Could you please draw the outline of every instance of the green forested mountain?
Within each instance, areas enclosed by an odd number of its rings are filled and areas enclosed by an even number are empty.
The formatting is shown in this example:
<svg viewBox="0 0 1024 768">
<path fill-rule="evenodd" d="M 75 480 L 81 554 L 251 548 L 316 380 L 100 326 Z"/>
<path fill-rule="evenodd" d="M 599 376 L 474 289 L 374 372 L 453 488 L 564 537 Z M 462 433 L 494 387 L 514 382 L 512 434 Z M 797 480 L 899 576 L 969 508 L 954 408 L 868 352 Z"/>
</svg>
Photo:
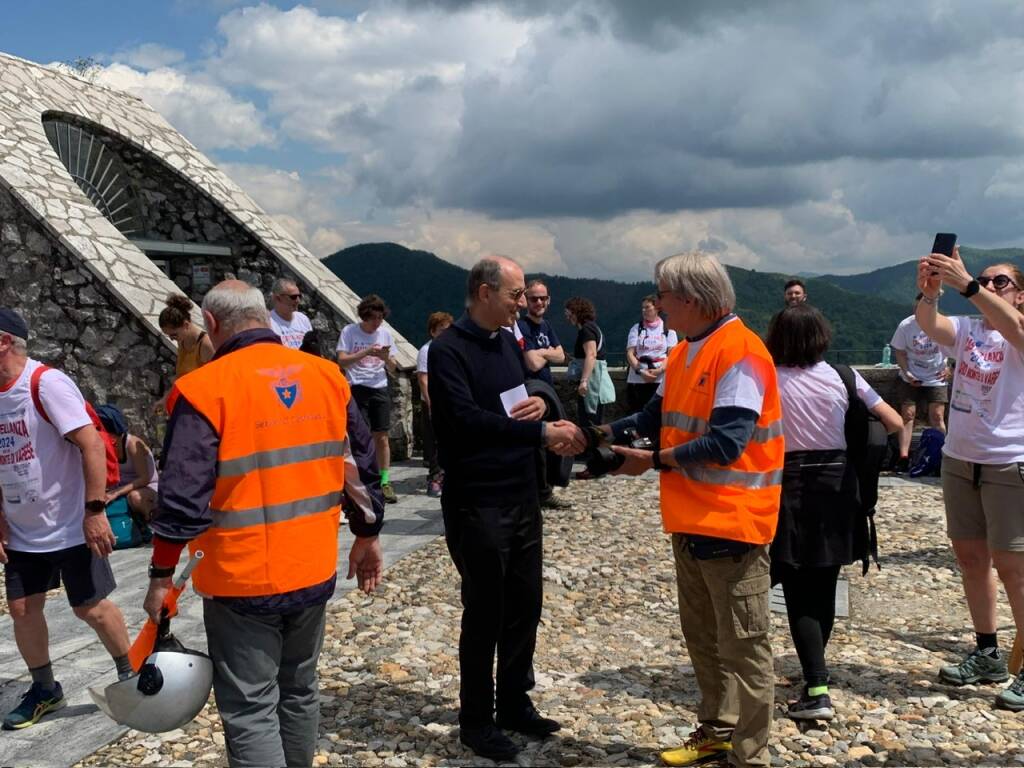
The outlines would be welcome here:
<svg viewBox="0 0 1024 768">
<path fill-rule="evenodd" d="M 865 273 L 852 275 L 821 275 L 819 280 L 828 282 L 852 292 L 872 295 L 881 298 L 899 302 L 909 307 L 917 290 L 917 261 L 911 261 Z M 1014 248 L 985 250 L 961 246 L 959 254 L 972 275 L 977 275 L 987 266 L 1001 262 L 1011 262 L 1024 269 L 1024 249 Z M 943 297 L 941 306 L 943 314 L 977 314 L 976 308 L 953 291 L 947 290 Z"/>
<path fill-rule="evenodd" d="M 351 246 L 326 258 L 323 263 L 359 294 L 379 293 L 393 310 L 389 321 L 416 345 L 426 341 L 426 318 L 432 311 L 447 311 L 457 317 L 463 309 L 467 271 L 424 251 L 413 251 L 391 242 Z M 881 295 L 877 289 L 869 288 L 862 294 L 833 281 L 844 278 L 808 278 L 806 282 L 811 301 L 828 315 L 834 329 L 833 350 L 860 350 L 859 354 L 839 353 L 840 360 L 851 362 L 876 362 L 899 321 L 910 313 L 910 303 L 915 291 L 912 284 L 905 292 Z M 591 299 L 598 309 L 598 323 L 606 334 L 609 356 L 621 360 L 629 327 L 638 321 L 640 300 L 655 289 L 651 282 L 625 283 L 606 280 L 543 275 L 553 298 L 549 316 L 569 353 L 576 333 L 565 321 L 561 307 L 570 296 L 579 295 Z M 785 275 L 751 270 L 728 266 L 737 294 L 737 312 L 751 327 L 763 332 L 771 316 L 781 308 Z"/>
</svg>

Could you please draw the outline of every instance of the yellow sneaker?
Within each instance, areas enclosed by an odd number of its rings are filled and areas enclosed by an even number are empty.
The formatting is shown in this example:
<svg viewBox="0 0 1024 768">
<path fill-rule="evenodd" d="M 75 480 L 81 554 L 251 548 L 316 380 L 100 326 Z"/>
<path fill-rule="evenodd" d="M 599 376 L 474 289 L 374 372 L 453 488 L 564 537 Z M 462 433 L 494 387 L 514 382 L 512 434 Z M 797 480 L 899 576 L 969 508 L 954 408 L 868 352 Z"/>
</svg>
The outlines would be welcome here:
<svg viewBox="0 0 1024 768">
<path fill-rule="evenodd" d="M 718 739 L 706 733 L 702 727 L 698 727 L 696 731 L 679 747 L 663 751 L 659 754 L 662 760 L 667 766 L 695 766 L 723 759 L 732 748 L 731 742 Z"/>
</svg>

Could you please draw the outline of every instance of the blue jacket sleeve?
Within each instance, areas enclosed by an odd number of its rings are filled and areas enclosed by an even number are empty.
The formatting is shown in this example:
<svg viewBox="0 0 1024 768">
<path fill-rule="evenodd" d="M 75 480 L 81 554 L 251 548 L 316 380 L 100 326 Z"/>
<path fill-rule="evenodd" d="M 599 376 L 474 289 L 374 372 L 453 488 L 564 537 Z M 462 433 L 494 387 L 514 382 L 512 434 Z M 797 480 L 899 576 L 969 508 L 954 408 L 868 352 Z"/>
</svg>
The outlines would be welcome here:
<svg viewBox="0 0 1024 768">
<path fill-rule="evenodd" d="M 700 437 L 675 447 L 673 454 L 678 464 L 712 462 L 722 465 L 727 465 L 736 461 L 744 451 L 753 433 L 759 415 L 754 410 L 738 407 L 720 407 L 712 410 L 708 424 L 710 430 Z"/>
<path fill-rule="evenodd" d="M 620 440 L 627 429 L 633 428 L 642 436 L 649 438 L 657 444 L 660 438 L 662 397 L 656 394 L 648 402 L 642 410 L 613 422 L 609 425 L 616 440 Z"/>
<path fill-rule="evenodd" d="M 349 401 L 347 408 L 347 442 L 344 490 L 346 499 L 345 510 L 350 529 L 354 535 L 362 537 L 378 535 L 383 525 L 385 505 L 380 486 L 380 474 L 371 433 L 353 397 Z"/>
<path fill-rule="evenodd" d="M 209 505 L 215 486 L 219 439 L 213 427 L 183 396 L 179 395 L 169 419 L 162 455 L 157 507 L 150 525 L 155 534 L 165 539 L 179 541 L 191 540 L 204 532 L 213 523 Z"/>
</svg>

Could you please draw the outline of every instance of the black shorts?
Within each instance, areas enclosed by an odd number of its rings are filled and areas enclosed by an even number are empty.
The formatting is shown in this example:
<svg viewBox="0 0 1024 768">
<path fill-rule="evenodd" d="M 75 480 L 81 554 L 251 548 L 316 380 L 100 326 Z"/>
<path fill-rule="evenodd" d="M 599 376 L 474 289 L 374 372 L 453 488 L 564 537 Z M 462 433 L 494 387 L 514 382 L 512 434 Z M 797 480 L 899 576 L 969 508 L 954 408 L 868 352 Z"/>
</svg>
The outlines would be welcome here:
<svg viewBox="0 0 1024 768">
<path fill-rule="evenodd" d="M 390 431 L 391 413 L 391 403 L 387 387 L 381 388 L 374 388 L 361 385 L 352 385 L 351 390 L 358 407 L 364 418 L 368 422 L 371 432 L 386 432 Z"/>
<path fill-rule="evenodd" d="M 8 601 L 46 592 L 56 588 L 63 582 L 69 603 L 73 607 L 89 605 L 107 597 L 117 587 L 108 558 L 97 558 L 84 543 L 70 548 L 42 553 L 7 550 L 8 560 L 5 566 L 6 594 Z"/>
</svg>

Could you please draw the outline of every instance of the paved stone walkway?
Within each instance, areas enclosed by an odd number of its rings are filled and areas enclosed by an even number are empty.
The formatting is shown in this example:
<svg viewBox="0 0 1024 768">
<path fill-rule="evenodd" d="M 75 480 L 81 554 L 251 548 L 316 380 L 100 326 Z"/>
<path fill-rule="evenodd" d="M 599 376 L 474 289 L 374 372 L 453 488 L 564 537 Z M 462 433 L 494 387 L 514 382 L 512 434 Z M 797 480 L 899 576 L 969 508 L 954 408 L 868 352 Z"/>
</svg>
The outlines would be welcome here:
<svg viewBox="0 0 1024 768">
<path fill-rule="evenodd" d="M 37 726 L 17 732 L 0 732 L 0 765 L 68 766 L 123 735 L 128 729 L 114 723 L 98 710 L 87 693 L 88 686 L 112 682 L 115 678 L 113 662 L 93 633 L 73 616 L 60 589 L 47 600 L 46 614 L 51 637 L 51 656 L 56 677 L 61 680 L 69 702 L 68 706 L 41 721 Z M 442 529 L 439 503 L 424 494 L 425 473 L 416 462 L 408 462 L 393 469 L 392 478 L 401 502 L 388 506 L 382 543 L 388 568 L 408 553 L 435 540 Z M 111 560 L 119 586 L 111 597 L 122 607 L 132 638 L 144 621 L 142 602 L 148 583 L 146 571 L 151 551 L 148 547 L 114 552 Z M 0 713 L 14 708 L 31 682 L 13 640 L 13 625 L 7 617 L 0 614 Z M 204 651 L 206 646 L 201 614 L 201 600 L 188 588 L 179 603 L 179 617 L 172 621 L 172 631 L 190 646 Z M 334 601 L 343 601 L 356 582 L 344 580 L 352 537 L 343 525 L 339 555 L 339 579 Z M 0 613 L 6 613 L 6 603 L 0 603 Z"/>
<path fill-rule="evenodd" d="M 994 686 L 954 689 L 937 683 L 936 668 L 966 652 L 971 634 L 957 574 L 945 537 L 940 489 L 934 484 L 892 479 L 883 484 L 878 521 L 884 568 L 862 579 L 858 568 L 847 568 L 852 618 L 839 620 L 829 650 L 837 718 L 830 726 L 803 730 L 782 716 L 786 702 L 798 693 L 799 667 L 783 617 L 775 615 L 772 636 L 776 652 L 777 716 L 772 737 L 772 760 L 778 766 L 841 765 L 1024 765 L 1024 716 L 993 709 Z M 653 477 L 576 482 L 566 493 L 575 508 L 547 515 L 546 528 L 545 606 L 536 661 L 538 707 L 566 725 L 559 736 L 543 741 L 523 739 L 518 765 L 655 765 L 658 747 L 682 741 L 692 725 L 698 693 L 679 631 L 670 547 L 660 528 Z M 320 667 L 323 698 L 317 765 L 385 767 L 487 764 L 460 747 L 454 718 L 458 685 L 456 652 L 459 614 L 457 581 L 442 540 L 438 539 L 412 553 L 388 571 L 385 587 L 371 599 L 351 591 L 330 606 L 326 641 Z M 224 765 L 223 738 L 213 704 L 194 722 L 179 731 L 155 737 L 131 732 L 81 761 L 81 765 Z M 1013 637 L 1005 599 L 1001 596 L 1001 641 L 1008 646 Z M 59 725 L 48 737 L 71 730 Z"/>
</svg>

